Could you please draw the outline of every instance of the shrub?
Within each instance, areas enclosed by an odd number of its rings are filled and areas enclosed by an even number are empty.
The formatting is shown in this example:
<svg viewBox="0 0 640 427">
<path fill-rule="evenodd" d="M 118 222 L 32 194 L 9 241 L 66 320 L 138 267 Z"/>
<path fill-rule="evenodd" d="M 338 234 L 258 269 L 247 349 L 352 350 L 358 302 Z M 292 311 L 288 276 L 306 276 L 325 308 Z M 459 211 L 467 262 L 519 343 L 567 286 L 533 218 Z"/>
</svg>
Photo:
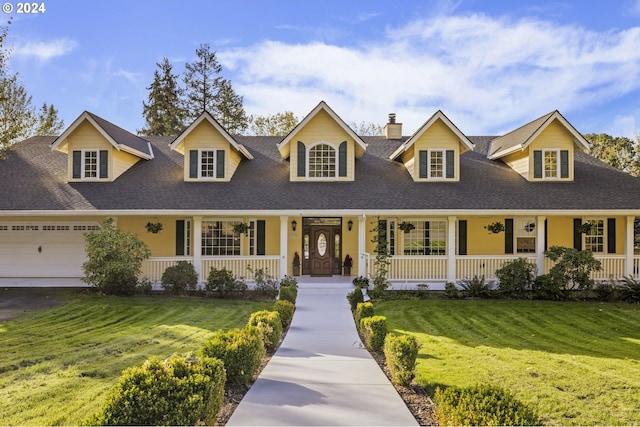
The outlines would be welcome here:
<svg viewBox="0 0 640 427">
<path fill-rule="evenodd" d="M 198 276 L 193 265 L 187 261 L 179 261 L 174 265 L 166 268 L 162 276 L 161 281 L 163 288 L 167 291 L 177 293 L 181 293 L 187 290 L 195 290 L 198 280 Z"/>
<path fill-rule="evenodd" d="M 100 413 L 89 423 L 93 425 L 196 425 L 200 424 L 213 425 L 222 405 L 226 378 L 223 362 L 217 359 L 207 358 L 197 358 L 188 355 L 182 356 L 175 354 L 163 362 L 154 358 L 148 360 L 141 366 L 126 369 L 116 385 L 109 393 L 104 406 Z"/>
<path fill-rule="evenodd" d="M 462 293 L 458 288 L 455 283 L 451 282 L 446 282 L 445 285 L 445 295 L 449 298 L 453 299 L 457 299 L 462 298 Z"/>
<path fill-rule="evenodd" d="M 540 420 L 534 410 L 519 401 L 508 391 L 492 385 L 480 385 L 462 389 L 451 387 L 444 390 L 437 388 L 435 393 L 436 411 L 436 417 L 439 425 L 473 426 L 478 425 L 501 425 L 514 426 L 541 425 Z"/>
<path fill-rule="evenodd" d="M 472 279 L 465 279 L 461 280 L 460 285 L 462 289 L 462 294 L 469 297 L 489 297 L 493 288 L 493 281 L 486 282 L 484 275 L 480 277 L 475 275 Z"/>
<path fill-rule="evenodd" d="M 281 286 L 280 288 L 279 299 L 291 302 L 293 304 L 297 303 L 296 302 L 298 290 L 296 286 L 287 285 L 285 286 Z"/>
<path fill-rule="evenodd" d="M 616 299 L 616 290 L 618 286 L 616 282 L 612 280 L 611 282 L 599 282 L 595 284 L 594 289 L 596 296 L 599 301 L 612 301 Z"/>
<path fill-rule="evenodd" d="M 248 322 L 248 326 L 257 328 L 260 336 L 267 351 L 271 351 L 275 349 L 281 336 L 283 330 L 281 321 L 278 311 L 273 311 L 264 310 L 252 313 Z"/>
<path fill-rule="evenodd" d="M 298 282 L 296 278 L 286 275 L 285 277 L 281 279 L 280 283 L 280 287 L 287 286 L 292 286 L 297 287 Z"/>
<path fill-rule="evenodd" d="M 149 295 L 152 293 L 153 289 L 153 285 L 151 281 L 147 278 L 145 277 L 138 282 L 136 286 L 136 293 L 144 295 Z"/>
<path fill-rule="evenodd" d="M 532 288 L 534 293 L 534 297 L 538 299 L 549 300 L 562 300 L 566 298 L 566 292 L 562 284 L 555 282 L 553 278 L 549 275 L 541 275 L 536 277 Z"/>
<path fill-rule="evenodd" d="M 294 304 L 289 301 L 285 300 L 276 300 L 274 304 L 273 310 L 279 313 L 283 329 L 289 326 L 291 322 L 294 312 L 295 308 Z"/>
<path fill-rule="evenodd" d="M 95 287 L 103 293 L 118 295 L 131 295 L 135 293 L 138 277 L 142 270 L 142 262 L 151 255 L 148 246 L 132 233 L 120 230 L 115 226 L 113 218 L 109 218 L 103 222 L 99 230 L 85 234 L 87 259 L 82 266 L 84 275 L 81 280 L 91 286 Z"/>
<path fill-rule="evenodd" d="M 624 301 L 634 303 L 640 302 L 640 281 L 635 280 L 632 276 L 625 276 L 622 280 L 620 287 L 621 289 L 621 293 L 620 298 Z"/>
<path fill-rule="evenodd" d="M 593 253 L 587 250 L 579 251 L 573 248 L 569 248 L 557 246 L 552 246 L 545 254 L 550 259 L 557 263 L 549 270 L 549 276 L 559 285 L 568 290 L 583 290 L 587 291 L 593 288 L 594 282 L 591 278 L 592 272 L 601 270 L 602 266 L 600 261 L 594 258 Z"/>
<path fill-rule="evenodd" d="M 222 298 L 239 297 L 244 295 L 248 288 L 244 281 L 236 279 L 232 272 L 226 268 L 218 269 L 214 267 L 210 270 L 205 288 L 208 293 L 217 293 L 218 296 Z"/>
<path fill-rule="evenodd" d="M 269 275 L 267 270 L 263 269 L 258 269 L 254 270 L 248 267 L 249 272 L 253 275 L 255 282 L 255 291 L 259 294 L 264 296 L 268 298 L 275 298 L 278 294 L 278 282 L 275 277 Z"/>
<path fill-rule="evenodd" d="M 259 335 L 255 329 L 243 328 L 240 328 L 227 331 L 219 331 L 215 332 L 211 339 L 202 347 L 201 354 L 206 357 L 215 358 L 223 360 L 226 373 L 226 383 L 239 385 L 244 384 L 251 380 L 254 374 L 259 367 L 262 359 L 265 354 L 265 347 Z"/>
<path fill-rule="evenodd" d="M 499 280 L 498 291 L 503 294 L 516 298 L 522 297 L 526 290 L 529 290 L 535 279 L 536 265 L 528 261 L 526 258 L 521 257 L 506 263 L 499 269 L 495 271 L 496 276 Z"/>
<path fill-rule="evenodd" d="M 365 345 L 370 349 L 374 351 L 378 351 L 382 350 L 388 330 L 387 325 L 387 320 L 385 316 L 373 316 L 363 318 L 360 323 L 360 328 L 365 341 Z"/>
<path fill-rule="evenodd" d="M 366 317 L 370 317 L 374 316 L 374 308 L 372 302 L 362 302 L 357 304 L 354 316 L 356 325 L 359 327 L 362 319 Z"/>
<path fill-rule="evenodd" d="M 358 303 L 364 302 L 364 298 L 363 293 L 360 287 L 357 287 L 347 294 L 347 299 L 349 302 L 352 311 L 355 311 Z"/>
<path fill-rule="evenodd" d="M 392 382 L 399 385 L 408 386 L 413 379 L 415 374 L 414 370 L 418 352 L 420 347 L 416 338 L 412 335 L 403 335 L 399 336 L 392 334 L 387 334 L 384 344 L 384 354 L 386 359 L 386 363 L 391 376 Z"/>
</svg>

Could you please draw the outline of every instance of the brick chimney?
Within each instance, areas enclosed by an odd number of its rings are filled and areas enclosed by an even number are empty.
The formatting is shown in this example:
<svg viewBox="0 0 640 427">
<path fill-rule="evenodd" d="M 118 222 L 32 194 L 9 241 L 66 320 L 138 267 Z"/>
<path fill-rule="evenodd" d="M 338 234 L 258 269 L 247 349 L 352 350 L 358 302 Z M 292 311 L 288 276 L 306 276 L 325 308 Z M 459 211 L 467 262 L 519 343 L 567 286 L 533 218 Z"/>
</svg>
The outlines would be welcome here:
<svg viewBox="0 0 640 427">
<path fill-rule="evenodd" d="M 384 132 L 386 139 L 402 139 L 402 123 L 396 123 L 396 113 L 389 113 L 388 119 L 388 123 L 384 127 Z"/>
</svg>

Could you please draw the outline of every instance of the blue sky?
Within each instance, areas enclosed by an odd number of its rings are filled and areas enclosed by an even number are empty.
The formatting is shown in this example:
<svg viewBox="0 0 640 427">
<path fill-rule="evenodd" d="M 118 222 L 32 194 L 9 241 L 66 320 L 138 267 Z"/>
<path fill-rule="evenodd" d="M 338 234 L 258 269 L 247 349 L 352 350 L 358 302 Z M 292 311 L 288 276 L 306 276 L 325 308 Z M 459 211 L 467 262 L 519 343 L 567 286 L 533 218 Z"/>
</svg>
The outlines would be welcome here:
<svg viewBox="0 0 640 427">
<path fill-rule="evenodd" d="M 9 0 L 15 10 L 10 14 L 0 12 L 0 23 L 13 16 L 8 42 L 13 46 L 10 68 L 18 73 L 37 107 L 44 102 L 55 105 L 67 126 L 86 109 L 133 132 L 143 127 L 142 106 L 157 63 L 167 56 L 180 75 L 186 62 L 194 61 L 196 47 L 207 42 L 216 50 L 226 78 L 230 79 L 237 93 L 243 96 L 247 114 L 265 115 L 289 110 L 302 118 L 323 99 L 348 123 L 372 122 L 383 125 L 389 112 L 395 112 L 405 134 L 411 134 L 439 108 L 467 135 L 500 135 L 557 108 L 581 133 L 601 132 L 632 137 L 640 133 L 640 0 L 505 1 L 501 0 L 303 1 L 233 0 L 46 0 L 44 14 L 16 14 L 16 1 Z"/>
</svg>

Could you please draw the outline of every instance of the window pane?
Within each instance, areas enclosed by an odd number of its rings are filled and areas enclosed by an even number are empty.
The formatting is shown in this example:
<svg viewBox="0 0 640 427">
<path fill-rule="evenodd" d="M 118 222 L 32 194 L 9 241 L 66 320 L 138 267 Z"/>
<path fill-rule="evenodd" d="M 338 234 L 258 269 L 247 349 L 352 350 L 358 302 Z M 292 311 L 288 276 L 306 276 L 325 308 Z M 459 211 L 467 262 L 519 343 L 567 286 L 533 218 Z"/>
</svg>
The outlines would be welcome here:
<svg viewBox="0 0 640 427">
<path fill-rule="evenodd" d="M 600 253 L 604 252 L 604 220 L 588 220 L 585 222 L 591 225 L 590 229 L 585 233 L 585 250 L 589 250 L 595 253 Z"/>
<path fill-rule="evenodd" d="M 536 238 L 536 231 L 535 229 L 536 225 L 535 220 L 531 218 L 532 219 L 521 219 L 517 221 L 516 238 L 516 249 L 517 253 L 535 253 L 536 249 L 535 236 Z"/>
<path fill-rule="evenodd" d="M 210 178 L 215 177 L 215 151 L 201 151 L 200 156 L 201 154 L 201 177 Z"/>
<path fill-rule="evenodd" d="M 444 155 L 443 151 L 430 151 L 430 162 L 429 166 L 430 168 L 430 177 L 435 178 L 440 178 L 444 176 L 443 171 L 444 170 L 443 165 L 443 161 Z"/>
<path fill-rule="evenodd" d="M 558 175 L 558 162 L 557 155 L 558 155 L 557 151 L 544 151 L 544 178 L 556 178 Z"/>
<path fill-rule="evenodd" d="M 336 176 L 336 153 L 334 148 L 326 144 L 319 144 L 309 150 L 309 167 L 308 176 L 312 178 L 332 178 Z"/>
<path fill-rule="evenodd" d="M 84 151 L 84 178 L 97 178 L 98 164 L 98 151 Z"/>
<path fill-rule="evenodd" d="M 417 220 L 404 221 L 411 224 L 415 227 L 407 232 L 403 232 L 403 255 L 446 255 L 446 221 L 442 220 L 431 220 L 427 221 Z"/>
<path fill-rule="evenodd" d="M 229 221 L 206 220 L 202 222 L 202 255 L 240 255 L 240 236 L 234 232 L 233 227 L 239 222 Z"/>
</svg>

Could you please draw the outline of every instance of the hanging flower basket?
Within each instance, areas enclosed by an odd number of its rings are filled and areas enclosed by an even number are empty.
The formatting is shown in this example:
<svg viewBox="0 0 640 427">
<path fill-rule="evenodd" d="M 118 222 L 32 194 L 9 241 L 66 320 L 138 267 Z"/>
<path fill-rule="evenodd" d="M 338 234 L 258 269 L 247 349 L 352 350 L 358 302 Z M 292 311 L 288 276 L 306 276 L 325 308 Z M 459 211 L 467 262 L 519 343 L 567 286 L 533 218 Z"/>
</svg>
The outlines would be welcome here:
<svg viewBox="0 0 640 427">
<path fill-rule="evenodd" d="M 495 222 L 485 226 L 484 228 L 489 231 L 490 234 L 497 234 L 505 231 L 505 225 L 500 222 Z"/>
<path fill-rule="evenodd" d="M 162 223 L 158 222 L 155 223 L 149 222 L 145 225 L 147 232 L 153 233 L 156 234 L 160 232 L 163 228 L 163 227 Z"/>
<path fill-rule="evenodd" d="M 235 224 L 233 227 L 234 232 L 238 234 L 248 234 L 249 226 L 247 223 L 237 223 L 239 224 Z"/>
<path fill-rule="evenodd" d="M 411 230 L 415 229 L 415 227 L 412 223 L 404 221 L 398 225 L 399 229 L 406 233 L 410 232 Z"/>
<path fill-rule="evenodd" d="M 585 234 L 590 233 L 593 227 L 593 223 L 589 222 L 587 222 L 580 224 L 577 228 L 578 232 Z"/>
</svg>

